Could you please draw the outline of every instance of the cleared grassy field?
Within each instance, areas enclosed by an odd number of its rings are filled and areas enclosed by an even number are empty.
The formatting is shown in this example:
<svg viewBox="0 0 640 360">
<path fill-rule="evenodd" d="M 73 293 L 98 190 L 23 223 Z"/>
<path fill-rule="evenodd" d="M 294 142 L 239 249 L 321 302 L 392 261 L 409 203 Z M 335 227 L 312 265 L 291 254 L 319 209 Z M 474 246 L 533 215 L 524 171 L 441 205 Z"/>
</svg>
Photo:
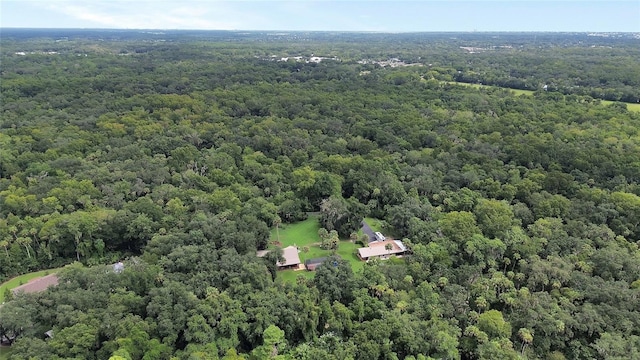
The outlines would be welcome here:
<svg viewBox="0 0 640 360">
<path fill-rule="evenodd" d="M 347 241 L 341 241 L 337 253 L 341 258 L 349 262 L 353 271 L 357 272 L 361 270 L 365 263 L 365 262 L 359 259 L 357 255 L 357 249 L 361 247 L 361 245 Z"/>
<path fill-rule="evenodd" d="M 274 247 L 278 239 L 278 232 L 279 232 L 280 246 L 285 247 L 294 245 L 301 249 L 308 246 L 309 252 L 300 251 L 299 255 L 302 262 L 311 258 L 326 257 L 331 256 L 331 251 L 320 248 L 320 239 L 318 235 L 318 229 L 320 228 L 319 217 L 315 215 L 304 221 L 292 224 L 281 225 L 279 231 L 275 229 L 271 230 L 271 241 Z M 348 240 L 344 239 L 340 241 L 337 253 L 341 258 L 349 262 L 354 272 L 359 271 L 364 264 L 357 256 L 356 251 L 361 246 Z M 278 277 L 285 281 L 295 281 L 299 274 L 307 278 L 313 278 L 315 272 L 305 271 L 300 271 L 286 270 L 278 272 Z"/>
<path fill-rule="evenodd" d="M 628 111 L 639 112 L 640 112 L 640 103 L 625 103 Z M 610 105 L 616 103 L 615 101 L 602 100 L 602 104 L 606 105 Z"/>
<path fill-rule="evenodd" d="M 0 347 L 0 360 L 6 360 L 9 358 L 12 349 L 10 347 L 6 347 L 2 346 L 4 347 Z"/>
<path fill-rule="evenodd" d="M 25 284 L 30 280 L 40 277 L 55 273 L 61 270 L 63 268 L 57 268 L 55 269 L 43 270 L 30 273 L 15 277 L 0 285 L 0 303 L 4 302 L 5 288 L 10 290 L 23 284 Z"/>
<path fill-rule="evenodd" d="M 479 89 L 482 88 L 492 88 L 490 87 L 498 88 L 498 87 L 486 85 L 477 84 L 473 84 L 460 82 L 449 81 L 444 83 L 471 87 Z M 511 91 L 515 95 L 533 95 L 535 91 L 527 90 L 514 89 L 508 88 L 504 88 Z M 640 103 L 624 103 L 629 111 L 640 112 Z M 601 100 L 602 105 L 610 105 L 618 102 L 606 100 Z"/>
<path fill-rule="evenodd" d="M 390 228 L 388 224 L 382 220 L 375 218 L 364 218 L 365 222 L 369 225 L 374 232 L 380 232 L 385 236 L 400 240 L 400 235 L 394 228 Z"/>
<path fill-rule="evenodd" d="M 478 89 L 483 88 L 499 88 L 501 87 L 487 85 L 477 84 L 466 83 L 462 82 L 448 81 L 447 84 L 466 86 Z M 525 90 L 506 88 L 502 88 L 510 91 L 515 95 L 533 95 L 535 91 L 529 90 Z"/>
<path fill-rule="evenodd" d="M 321 241 L 318 235 L 318 229 L 320 228 L 319 217 L 317 216 L 310 216 L 308 219 L 303 221 L 292 224 L 284 224 L 280 225 L 279 230 L 275 229 L 275 228 L 271 230 L 270 237 L 272 243 L 279 241 L 281 247 L 285 247 L 295 245 L 299 247 L 310 246 Z"/>
<path fill-rule="evenodd" d="M 380 232 L 384 233 L 386 231 L 383 227 L 382 223 L 379 219 L 373 218 L 365 218 L 364 220 L 371 228 L 374 232 Z"/>
<path fill-rule="evenodd" d="M 534 91 L 530 90 L 512 89 L 508 89 L 516 95 L 533 95 L 534 93 Z"/>
<path fill-rule="evenodd" d="M 0 360 L 7 360 L 11 354 L 11 349 L 12 348 L 3 346 L 4 347 L 0 347 Z"/>
<path fill-rule="evenodd" d="M 298 271 L 290 270 L 285 270 L 283 271 L 278 272 L 278 278 L 282 280 L 282 281 L 289 282 L 291 283 L 296 282 L 298 276 L 302 276 L 307 279 L 311 279 L 315 276 L 315 272 L 303 270 Z"/>
</svg>

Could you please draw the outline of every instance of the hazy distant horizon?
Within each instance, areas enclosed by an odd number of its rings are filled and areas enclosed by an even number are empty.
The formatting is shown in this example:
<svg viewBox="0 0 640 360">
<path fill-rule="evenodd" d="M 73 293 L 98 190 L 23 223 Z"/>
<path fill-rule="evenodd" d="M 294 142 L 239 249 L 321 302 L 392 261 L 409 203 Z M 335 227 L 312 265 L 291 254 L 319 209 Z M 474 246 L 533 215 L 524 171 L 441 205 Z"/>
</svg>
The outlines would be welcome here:
<svg viewBox="0 0 640 360">
<path fill-rule="evenodd" d="M 534 1 L 521 0 L 503 1 L 470 0 L 464 1 L 427 0 L 423 1 L 360 1 L 312 0 L 282 1 L 260 0 L 250 1 L 206 0 L 163 1 L 141 0 L 97 0 L 91 1 L 69 0 L 50 1 L 36 0 L 0 0 L 1 11 L 0 24 L 1 28 L 161 30 L 223 30 L 246 31 L 321 31 L 403 33 L 410 32 L 640 32 L 640 0 L 582 1 L 575 0 L 553 1 L 548 0 Z"/>
<path fill-rule="evenodd" d="M 161 32 L 232 32 L 263 33 L 267 32 L 280 33 L 331 33 L 394 34 L 418 34 L 422 33 L 427 34 L 512 34 L 588 34 L 640 34 L 640 31 L 534 31 L 482 31 L 478 30 L 466 31 L 457 31 L 453 30 L 449 31 L 374 31 L 352 30 L 299 30 L 277 29 L 162 29 L 140 28 L 65 28 L 61 27 L 55 28 L 33 27 L 0 27 L 0 30 L 10 30 L 17 31 L 22 30 L 27 31 L 31 30 L 36 31 L 44 31 L 48 30 L 63 31 L 112 31 Z"/>
</svg>

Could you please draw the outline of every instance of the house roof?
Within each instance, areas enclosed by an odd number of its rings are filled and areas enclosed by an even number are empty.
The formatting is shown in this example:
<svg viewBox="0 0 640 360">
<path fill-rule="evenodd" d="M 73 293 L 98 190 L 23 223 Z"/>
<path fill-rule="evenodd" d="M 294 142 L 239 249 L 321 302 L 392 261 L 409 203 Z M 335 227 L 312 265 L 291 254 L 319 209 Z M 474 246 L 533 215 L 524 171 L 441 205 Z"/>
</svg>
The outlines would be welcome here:
<svg viewBox="0 0 640 360">
<path fill-rule="evenodd" d="M 283 257 L 285 261 L 283 263 L 279 261 L 276 264 L 281 267 L 285 266 L 289 266 L 296 265 L 301 263 L 300 258 L 299 260 L 298 250 L 297 248 L 293 246 L 288 246 L 290 247 L 283 248 L 282 251 L 282 257 Z"/>
<path fill-rule="evenodd" d="M 305 261 L 305 265 L 321 264 L 322 263 L 328 258 L 326 257 L 320 257 L 322 258 L 317 258 L 309 259 Z"/>
<path fill-rule="evenodd" d="M 361 258 L 368 258 L 370 257 L 402 253 L 406 251 L 406 248 L 402 242 L 398 240 L 387 240 L 385 241 L 375 242 L 369 244 L 369 247 L 361 248 L 358 249 L 358 252 Z M 385 248 L 387 244 L 392 244 L 392 249 L 388 250 Z"/>
<path fill-rule="evenodd" d="M 46 290 L 48 287 L 58 285 L 58 278 L 56 274 L 51 274 L 46 276 L 32 280 L 25 284 L 17 287 L 12 290 L 15 295 L 20 292 L 29 293 L 40 292 Z"/>
<path fill-rule="evenodd" d="M 258 257 L 262 257 L 266 256 L 269 252 L 269 250 L 260 250 L 256 252 L 256 256 Z"/>
</svg>

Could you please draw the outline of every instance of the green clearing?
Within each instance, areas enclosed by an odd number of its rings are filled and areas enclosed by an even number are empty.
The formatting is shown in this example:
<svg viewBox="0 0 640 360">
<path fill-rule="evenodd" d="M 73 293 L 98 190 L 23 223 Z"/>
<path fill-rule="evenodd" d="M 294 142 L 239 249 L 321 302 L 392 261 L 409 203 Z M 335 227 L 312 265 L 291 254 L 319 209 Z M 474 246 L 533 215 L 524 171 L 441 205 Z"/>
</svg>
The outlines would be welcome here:
<svg viewBox="0 0 640 360">
<path fill-rule="evenodd" d="M 639 112 L 640 112 L 640 103 L 625 103 L 628 111 Z M 618 102 L 616 102 L 607 100 L 603 100 L 600 102 L 604 105 L 609 105 L 613 104 Z"/>
<path fill-rule="evenodd" d="M 0 303 L 4 302 L 5 289 L 10 290 L 21 285 L 25 284 L 29 281 L 39 277 L 45 276 L 59 271 L 63 268 L 58 268 L 38 271 L 22 275 L 15 277 L 0 285 Z"/>
<path fill-rule="evenodd" d="M 308 246 L 309 252 L 299 252 L 300 259 L 303 263 L 307 259 L 332 256 L 330 250 L 321 249 L 319 245 L 321 241 L 318 235 L 318 230 L 320 227 L 319 218 L 316 214 L 305 220 L 297 223 L 281 225 L 279 230 L 272 229 L 271 234 L 271 241 L 273 246 L 278 240 L 278 232 L 280 241 L 281 247 L 285 247 L 294 245 L 301 249 Z M 348 240 L 341 240 L 336 253 L 343 259 L 349 262 L 354 272 L 358 271 L 363 267 L 364 263 L 357 257 L 356 250 L 361 246 Z M 289 281 L 294 282 L 300 274 L 308 279 L 313 278 L 315 272 L 303 271 L 285 270 L 278 272 L 278 277 L 284 281 Z"/>
<path fill-rule="evenodd" d="M 9 357 L 11 353 L 11 347 L 2 346 L 1 348 L 0 346 L 0 360 L 7 360 Z"/>
<path fill-rule="evenodd" d="M 461 82 L 449 81 L 445 82 L 445 83 L 454 85 L 458 85 L 470 87 L 478 89 L 485 88 L 500 88 L 502 87 L 488 85 L 478 84 L 474 84 Z M 501 89 L 506 89 L 512 92 L 513 92 L 513 94 L 517 96 L 522 95 L 533 95 L 534 91 L 530 90 L 526 90 L 507 88 L 503 88 Z"/>
<path fill-rule="evenodd" d="M 392 228 L 383 220 L 375 218 L 365 218 L 364 220 L 371 228 L 375 232 L 380 232 L 384 235 L 395 239 L 399 239 L 400 235 L 396 230 Z M 359 234 L 363 233 L 360 230 Z"/>
<path fill-rule="evenodd" d="M 627 103 L 627 108 L 629 111 L 640 112 L 640 103 Z"/>
<path fill-rule="evenodd" d="M 533 95 L 534 93 L 534 91 L 530 90 L 512 89 L 508 89 L 516 95 Z"/>
<path fill-rule="evenodd" d="M 296 282 L 298 276 L 302 276 L 307 279 L 313 279 L 315 272 L 311 271 L 301 270 L 297 271 L 291 270 L 286 270 L 278 272 L 278 278 L 282 280 L 282 281 L 289 282 L 291 283 Z"/>
<path fill-rule="evenodd" d="M 364 220 L 374 232 L 379 232 L 383 233 L 387 230 L 383 228 L 383 224 L 381 220 L 374 218 L 365 218 Z"/>
<path fill-rule="evenodd" d="M 284 248 L 293 245 L 300 247 L 307 246 L 311 246 L 314 244 L 319 244 L 321 240 L 318 235 L 318 230 L 320 227 L 319 218 L 316 214 L 303 221 L 292 224 L 281 224 L 279 229 L 272 229 L 270 235 L 271 241 L 274 245 L 278 241 L 280 241 L 280 246 Z"/>
<path fill-rule="evenodd" d="M 486 85 L 478 84 L 474 84 L 459 82 L 451 81 L 447 81 L 443 83 L 454 85 L 458 85 L 470 87 L 478 89 L 483 88 L 499 88 L 501 87 Z M 533 95 L 535 91 L 529 90 L 524 90 L 508 88 L 503 89 L 507 89 L 517 96 L 522 95 Z M 627 105 L 627 111 L 640 112 L 640 103 L 623 103 Z M 602 105 L 610 105 L 619 102 L 606 100 L 601 100 Z"/>
</svg>

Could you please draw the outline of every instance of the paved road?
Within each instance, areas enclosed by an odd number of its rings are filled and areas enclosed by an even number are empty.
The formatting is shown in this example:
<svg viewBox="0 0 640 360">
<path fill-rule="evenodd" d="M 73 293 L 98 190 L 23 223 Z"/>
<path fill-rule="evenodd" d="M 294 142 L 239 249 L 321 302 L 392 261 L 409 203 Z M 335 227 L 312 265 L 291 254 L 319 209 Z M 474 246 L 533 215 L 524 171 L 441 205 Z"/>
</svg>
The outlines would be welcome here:
<svg viewBox="0 0 640 360">
<path fill-rule="evenodd" d="M 368 235 L 369 239 L 369 242 L 376 241 L 376 238 L 374 232 L 368 224 L 363 220 L 361 223 L 362 227 L 362 230 L 364 234 Z"/>
</svg>

